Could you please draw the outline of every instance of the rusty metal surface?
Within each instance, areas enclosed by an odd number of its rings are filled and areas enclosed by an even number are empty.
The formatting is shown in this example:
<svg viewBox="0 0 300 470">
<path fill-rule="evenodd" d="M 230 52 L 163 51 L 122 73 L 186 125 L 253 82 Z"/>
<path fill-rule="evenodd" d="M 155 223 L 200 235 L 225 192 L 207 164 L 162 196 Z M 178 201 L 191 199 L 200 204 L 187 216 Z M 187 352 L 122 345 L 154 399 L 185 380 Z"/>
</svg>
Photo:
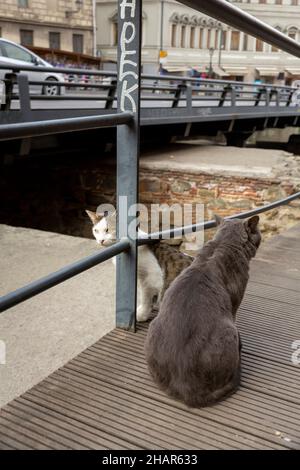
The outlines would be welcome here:
<svg viewBox="0 0 300 470">
<path fill-rule="evenodd" d="M 242 337 L 243 349 L 242 385 L 236 394 L 218 405 L 203 409 L 188 409 L 182 404 L 168 397 L 156 388 L 148 374 L 144 359 L 143 348 L 147 325 L 139 325 L 137 334 L 116 329 L 19 398 L 4 407 L 0 414 L 0 449 L 300 449 L 300 366 L 293 365 L 291 358 L 293 341 L 300 340 L 300 245 L 299 240 L 300 230 L 298 226 L 264 244 L 252 266 L 250 280 L 246 295 L 239 312 L 238 322 Z"/>
</svg>

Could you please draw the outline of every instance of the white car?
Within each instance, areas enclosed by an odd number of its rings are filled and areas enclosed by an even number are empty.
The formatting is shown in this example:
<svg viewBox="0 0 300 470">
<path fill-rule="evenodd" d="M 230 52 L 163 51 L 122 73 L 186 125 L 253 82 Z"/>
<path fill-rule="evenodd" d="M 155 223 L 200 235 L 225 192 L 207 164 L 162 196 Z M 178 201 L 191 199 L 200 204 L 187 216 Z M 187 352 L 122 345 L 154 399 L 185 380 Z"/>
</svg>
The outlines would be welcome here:
<svg viewBox="0 0 300 470">
<path fill-rule="evenodd" d="M 64 93 L 65 88 L 54 84 L 58 82 L 64 82 L 64 75 L 59 73 L 38 71 L 38 67 L 52 67 L 52 65 L 24 47 L 6 39 L 0 38 L 0 64 L 10 66 L 14 65 L 27 66 L 36 66 L 37 71 L 23 71 L 27 74 L 29 81 L 48 81 L 53 82 L 53 85 L 30 85 L 30 93 L 38 94 L 42 94 L 50 96 L 55 96 Z M 6 69 L 0 69 L 0 80 L 4 79 L 6 74 L 11 72 L 10 68 Z"/>
</svg>

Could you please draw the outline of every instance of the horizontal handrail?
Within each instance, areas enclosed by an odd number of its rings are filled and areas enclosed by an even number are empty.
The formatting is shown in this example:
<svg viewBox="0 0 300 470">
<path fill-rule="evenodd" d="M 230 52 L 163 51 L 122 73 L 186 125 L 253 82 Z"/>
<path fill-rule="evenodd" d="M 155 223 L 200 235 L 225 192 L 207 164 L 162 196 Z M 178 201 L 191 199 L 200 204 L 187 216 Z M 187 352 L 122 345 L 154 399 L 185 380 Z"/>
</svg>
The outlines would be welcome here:
<svg viewBox="0 0 300 470">
<path fill-rule="evenodd" d="M 217 19 L 224 23 L 225 23 L 262 40 L 280 49 L 297 57 L 300 57 L 300 47 L 299 43 L 271 26 L 226 0 L 180 0 L 180 2 L 192 8 Z"/>
<path fill-rule="evenodd" d="M 129 249 L 130 243 L 128 239 L 124 238 L 111 246 L 98 253 L 93 254 L 87 257 L 68 265 L 61 269 L 42 278 L 12 292 L 5 295 L 0 298 L 0 313 L 20 303 L 65 281 Z M 148 238 L 142 238 L 138 239 L 138 246 L 152 243 L 158 240 L 170 238 L 181 235 L 184 233 L 190 233 L 195 232 L 201 229 L 207 230 L 216 227 L 216 220 L 203 222 L 179 228 L 149 234 Z M 288 203 L 300 197 L 300 192 L 282 199 L 255 209 L 231 216 L 225 219 L 233 219 L 237 218 L 242 219 L 250 217 L 259 214 Z"/>
<path fill-rule="evenodd" d="M 59 270 L 29 284 L 3 296 L 0 299 L 0 313 L 24 301 L 49 289 L 95 266 L 129 249 L 130 245 L 129 239 L 125 238 L 100 252 L 94 253 L 78 261 L 72 263 Z"/>
<path fill-rule="evenodd" d="M 243 82 L 231 80 L 226 80 L 206 78 L 185 76 L 168 75 L 168 74 L 163 75 L 149 74 L 141 74 L 142 80 L 152 80 L 156 82 L 161 81 L 170 81 L 204 84 L 214 84 L 231 85 L 242 86 L 257 87 L 262 86 L 266 88 L 292 89 L 293 90 L 297 88 L 284 85 L 277 85 L 264 83 L 260 84 L 252 82 Z M 45 72 L 50 72 L 63 74 L 70 74 L 73 69 L 52 67 L 19 66 L 10 64 L 4 65 L 0 64 L 0 70 L 10 70 L 16 72 L 26 71 Z M 111 77 L 116 79 L 118 73 L 111 71 L 105 71 L 78 69 L 74 69 L 74 74 L 88 75 L 92 76 L 97 75 L 105 77 Z M 62 82 L 62 86 L 68 87 L 70 85 L 66 82 Z M 52 82 L 51 85 L 55 86 L 60 82 Z M 153 89 L 159 89 L 154 83 Z M 78 85 L 75 86 L 80 86 L 80 82 Z M 109 87 L 109 84 L 105 85 Z"/>
<path fill-rule="evenodd" d="M 59 133 L 63 133 L 87 130 L 103 127 L 109 127 L 118 125 L 127 124 L 132 120 L 132 113 L 128 112 L 123 112 L 121 113 L 108 114 L 99 116 L 69 118 L 49 120 L 33 122 L 29 122 L 13 124 L 7 124 L 0 126 L 0 140 L 10 140 L 20 138 L 38 136 L 49 135 Z"/>
<path fill-rule="evenodd" d="M 231 80 L 227 80 L 213 79 L 193 77 L 180 76 L 164 75 L 142 75 L 142 79 L 143 78 L 154 80 L 184 82 L 195 82 L 199 84 L 214 84 L 233 85 L 242 87 L 244 86 L 255 87 L 274 88 L 295 90 L 298 88 L 285 85 L 278 85 L 265 83 L 243 82 Z"/>
<path fill-rule="evenodd" d="M 9 63 L 7 64 L 0 64 L 0 70 L 6 70 L 21 71 L 21 70 L 37 72 L 52 72 L 56 74 L 60 74 L 65 75 L 63 74 L 74 75 L 85 75 L 106 76 L 117 77 L 117 72 L 111 71 L 106 71 L 94 69 L 81 69 L 66 67 L 43 66 L 27 65 L 14 65 Z"/>
</svg>

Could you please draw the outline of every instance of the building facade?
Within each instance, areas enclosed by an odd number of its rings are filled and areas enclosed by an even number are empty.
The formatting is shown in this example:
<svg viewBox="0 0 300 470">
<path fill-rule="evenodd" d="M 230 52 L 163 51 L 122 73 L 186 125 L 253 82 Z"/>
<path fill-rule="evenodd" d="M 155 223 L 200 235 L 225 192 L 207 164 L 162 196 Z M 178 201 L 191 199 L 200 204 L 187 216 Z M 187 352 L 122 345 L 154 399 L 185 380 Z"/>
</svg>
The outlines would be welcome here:
<svg viewBox="0 0 300 470">
<path fill-rule="evenodd" d="M 93 55 L 95 47 L 94 44 L 94 10 L 95 4 L 94 0 L 1 0 L 0 5 L 0 29 L 1 37 L 8 39 L 25 46 L 46 48 L 73 52 L 81 54 Z"/>
<path fill-rule="evenodd" d="M 200 73 L 213 73 L 219 77 L 249 81 L 260 79 L 265 82 L 273 82 L 279 80 L 289 83 L 295 79 L 300 78 L 300 61 L 296 58 L 246 34 L 228 26 L 199 12 L 185 6 L 173 0 L 143 0 L 143 11 L 142 58 L 144 73 L 157 73 L 161 71 L 167 73 L 186 74 L 192 71 Z M 242 0 L 232 2 L 241 8 L 296 40 L 300 41 L 300 0 Z M 117 0 L 96 0 L 97 47 L 103 58 L 110 60 L 116 60 L 117 31 Z"/>
</svg>

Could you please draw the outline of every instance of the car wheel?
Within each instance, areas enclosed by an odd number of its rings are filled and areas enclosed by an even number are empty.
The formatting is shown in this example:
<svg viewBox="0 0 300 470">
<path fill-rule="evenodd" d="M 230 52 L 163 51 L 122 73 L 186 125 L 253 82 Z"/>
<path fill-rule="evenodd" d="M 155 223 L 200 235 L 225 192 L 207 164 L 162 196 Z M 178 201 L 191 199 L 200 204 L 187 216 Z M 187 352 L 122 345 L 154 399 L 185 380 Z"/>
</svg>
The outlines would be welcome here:
<svg viewBox="0 0 300 470">
<path fill-rule="evenodd" d="M 48 96 L 58 96 L 60 93 L 60 88 L 57 86 L 53 84 L 49 85 L 44 85 L 42 90 L 42 94 Z M 59 81 L 57 79 L 53 77 L 50 77 L 46 79 L 47 82 L 51 82 L 56 83 Z"/>
</svg>

